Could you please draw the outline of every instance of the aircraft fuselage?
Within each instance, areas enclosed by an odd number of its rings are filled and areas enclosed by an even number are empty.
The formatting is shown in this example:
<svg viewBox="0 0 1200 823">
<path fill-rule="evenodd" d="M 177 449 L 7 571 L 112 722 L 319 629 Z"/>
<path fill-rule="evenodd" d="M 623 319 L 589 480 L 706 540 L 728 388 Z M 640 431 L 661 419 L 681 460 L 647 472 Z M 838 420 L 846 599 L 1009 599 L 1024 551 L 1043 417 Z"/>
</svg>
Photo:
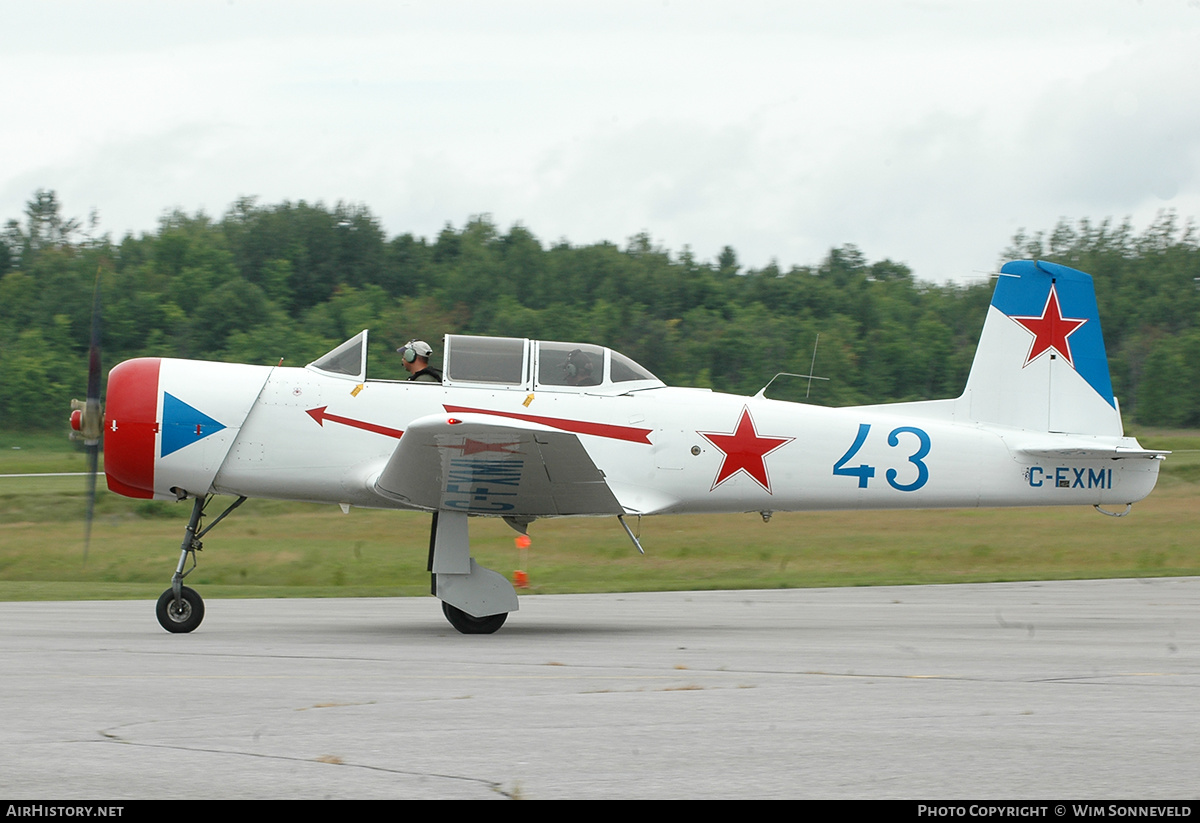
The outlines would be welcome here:
<svg viewBox="0 0 1200 823">
<path fill-rule="evenodd" d="M 421 508 L 380 495 L 373 486 L 412 421 L 433 416 L 484 416 L 500 424 L 524 424 L 575 434 L 627 514 L 1101 504 L 1122 505 L 1142 499 L 1154 488 L 1159 460 L 1070 456 L 1076 447 L 1138 447 L 1132 438 L 1024 431 L 958 419 L 954 400 L 838 409 L 686 388 L 656 387 L 626 393 L 488 388 L 348 379 L 306 370 L 151 358 L 126 362 L 112 371 L 106 420 L 106 460 L 110 489 L 136 497 L 174 498 L 212 493 L 389 508 Z M 446 471 L 459 473 L 436 508 L 503 516 L 515 510 L 502 476 L 524 457 L 513 446 L 472 440 L 448 447 Z"/>
</svg>

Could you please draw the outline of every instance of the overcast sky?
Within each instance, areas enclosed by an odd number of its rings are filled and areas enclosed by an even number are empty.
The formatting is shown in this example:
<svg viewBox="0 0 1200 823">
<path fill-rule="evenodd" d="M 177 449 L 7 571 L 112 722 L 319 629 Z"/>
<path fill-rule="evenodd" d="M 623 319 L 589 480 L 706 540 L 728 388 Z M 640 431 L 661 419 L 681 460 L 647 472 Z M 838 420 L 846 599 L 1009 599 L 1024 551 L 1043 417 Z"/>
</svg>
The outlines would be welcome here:
<svg viewBox="0 0 1200 823">
<path fill-rule="evenodd" d="M 746 266 L 815 264 L 834 246 L 856 243 L 868 258 L 901 260 L 927 281 L 959 280 L 993 269 L 1016 229 L 1049 230 L 1059 218 L 1132 218 L 1140 231 L 1162 208 L 1200 217 L 1200 0 L 850 0 L 819 2 L 739 0 L 338 2 L 158 1 L 150 2 L 6 2 L 0 29 L 0 221 L 19 217 L 36 188 L 56 189 L 68 217 L 99 213 L 101 233 L 153 232 L 164 212 L 177 208 L 219 217 L 236 198 L 364 203 L 391 237 L 406 232 L 433 238 L 447 222 L 460 228 L 469 216 L 489 212 L 502 231 L 520 221 L 545 243 L 624 242 L 642 230 L 667 249 L 712 261 L 729 244 Z"/>
</svg>

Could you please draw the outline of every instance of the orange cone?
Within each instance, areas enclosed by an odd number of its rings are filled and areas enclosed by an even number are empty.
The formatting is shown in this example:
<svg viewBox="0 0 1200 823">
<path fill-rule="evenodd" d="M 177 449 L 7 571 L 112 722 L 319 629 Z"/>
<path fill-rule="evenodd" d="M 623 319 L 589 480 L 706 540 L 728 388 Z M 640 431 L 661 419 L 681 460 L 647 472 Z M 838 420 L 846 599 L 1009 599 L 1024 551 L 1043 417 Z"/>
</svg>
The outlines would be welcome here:
<svg viewBox="0 0 1200 823">
<path fill-rule="evenodd" d="M 515 544 L 519 551 L 521 564 L 526 565 L 527 551 L 531 543 L 530 537 L 526 534 L 521 534 L 515 538 Z M 528 574 L 522 570 L 515 570 L 513 577 L 514 585 L 518 588 L 529 588 Z"/>
</svg>

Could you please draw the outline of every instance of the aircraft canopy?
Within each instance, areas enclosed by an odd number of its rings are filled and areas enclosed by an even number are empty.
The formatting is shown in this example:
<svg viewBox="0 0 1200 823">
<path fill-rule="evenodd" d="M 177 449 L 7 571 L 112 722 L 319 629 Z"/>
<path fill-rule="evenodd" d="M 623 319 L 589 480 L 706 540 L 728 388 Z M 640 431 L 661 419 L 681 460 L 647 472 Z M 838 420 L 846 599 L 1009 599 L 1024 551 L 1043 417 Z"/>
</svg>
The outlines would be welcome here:
<svg viewBox="0 0 1200 823">
<path fill-rule="evenodd" d="M 662 387 L 663 383 L 644 367 L 619 352 L 598 345 L 509 338 L 446 335 L 444 349 L 444 384 L 449 385 L 482 385 L 501 388 L 598 393 L 624 393 L 633 390 Z"/>
<path fill-rule="evenodd" d="M 496 389 L 533 390 L 609 394 L 621 394 L 636 390 L 661 387 L 665 384 L 637 362 L 614 350 L 598 345 L 513 338 L 460 335 L 446 335 L 444 339 L 443 373 L 445 385 L 486 387 Z M 312 369 L 329 375 L 361 381 L 365 379 L 368 331 L 364 331 L 307 365 Z"/>
</svg>

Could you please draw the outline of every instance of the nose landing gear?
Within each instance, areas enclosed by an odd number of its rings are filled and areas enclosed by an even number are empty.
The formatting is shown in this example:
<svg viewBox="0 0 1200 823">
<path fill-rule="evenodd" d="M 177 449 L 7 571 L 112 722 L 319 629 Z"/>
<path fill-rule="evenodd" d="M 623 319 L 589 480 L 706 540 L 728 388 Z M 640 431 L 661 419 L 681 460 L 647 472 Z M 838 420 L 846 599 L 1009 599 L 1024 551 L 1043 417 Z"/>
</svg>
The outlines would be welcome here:
<svg viewBox="0 0 1200 823">
<path fill-rule="evenodd" d="M 182 585 L 183 579 L 197 567 L 195 552 L 202 550 L 201 538 L 214 528 L 221 520 L 248 499 L 243 496 L 238 498 L 207 527 L 203 529 L 199 528 L 206 507 L 212 495 L 196 497 L 182 543 L 179 560 L 169 588 L 159 597 L 156 607 L 156 616 L 161 626 L 167 631 L 173 633 L 187 633 L 196 629 L 204 618 L 204 606 L 202 598 L 195 590 Z M 192 562 L 191 568 L 184 570 L 190 554 Z"/>
</svg>

